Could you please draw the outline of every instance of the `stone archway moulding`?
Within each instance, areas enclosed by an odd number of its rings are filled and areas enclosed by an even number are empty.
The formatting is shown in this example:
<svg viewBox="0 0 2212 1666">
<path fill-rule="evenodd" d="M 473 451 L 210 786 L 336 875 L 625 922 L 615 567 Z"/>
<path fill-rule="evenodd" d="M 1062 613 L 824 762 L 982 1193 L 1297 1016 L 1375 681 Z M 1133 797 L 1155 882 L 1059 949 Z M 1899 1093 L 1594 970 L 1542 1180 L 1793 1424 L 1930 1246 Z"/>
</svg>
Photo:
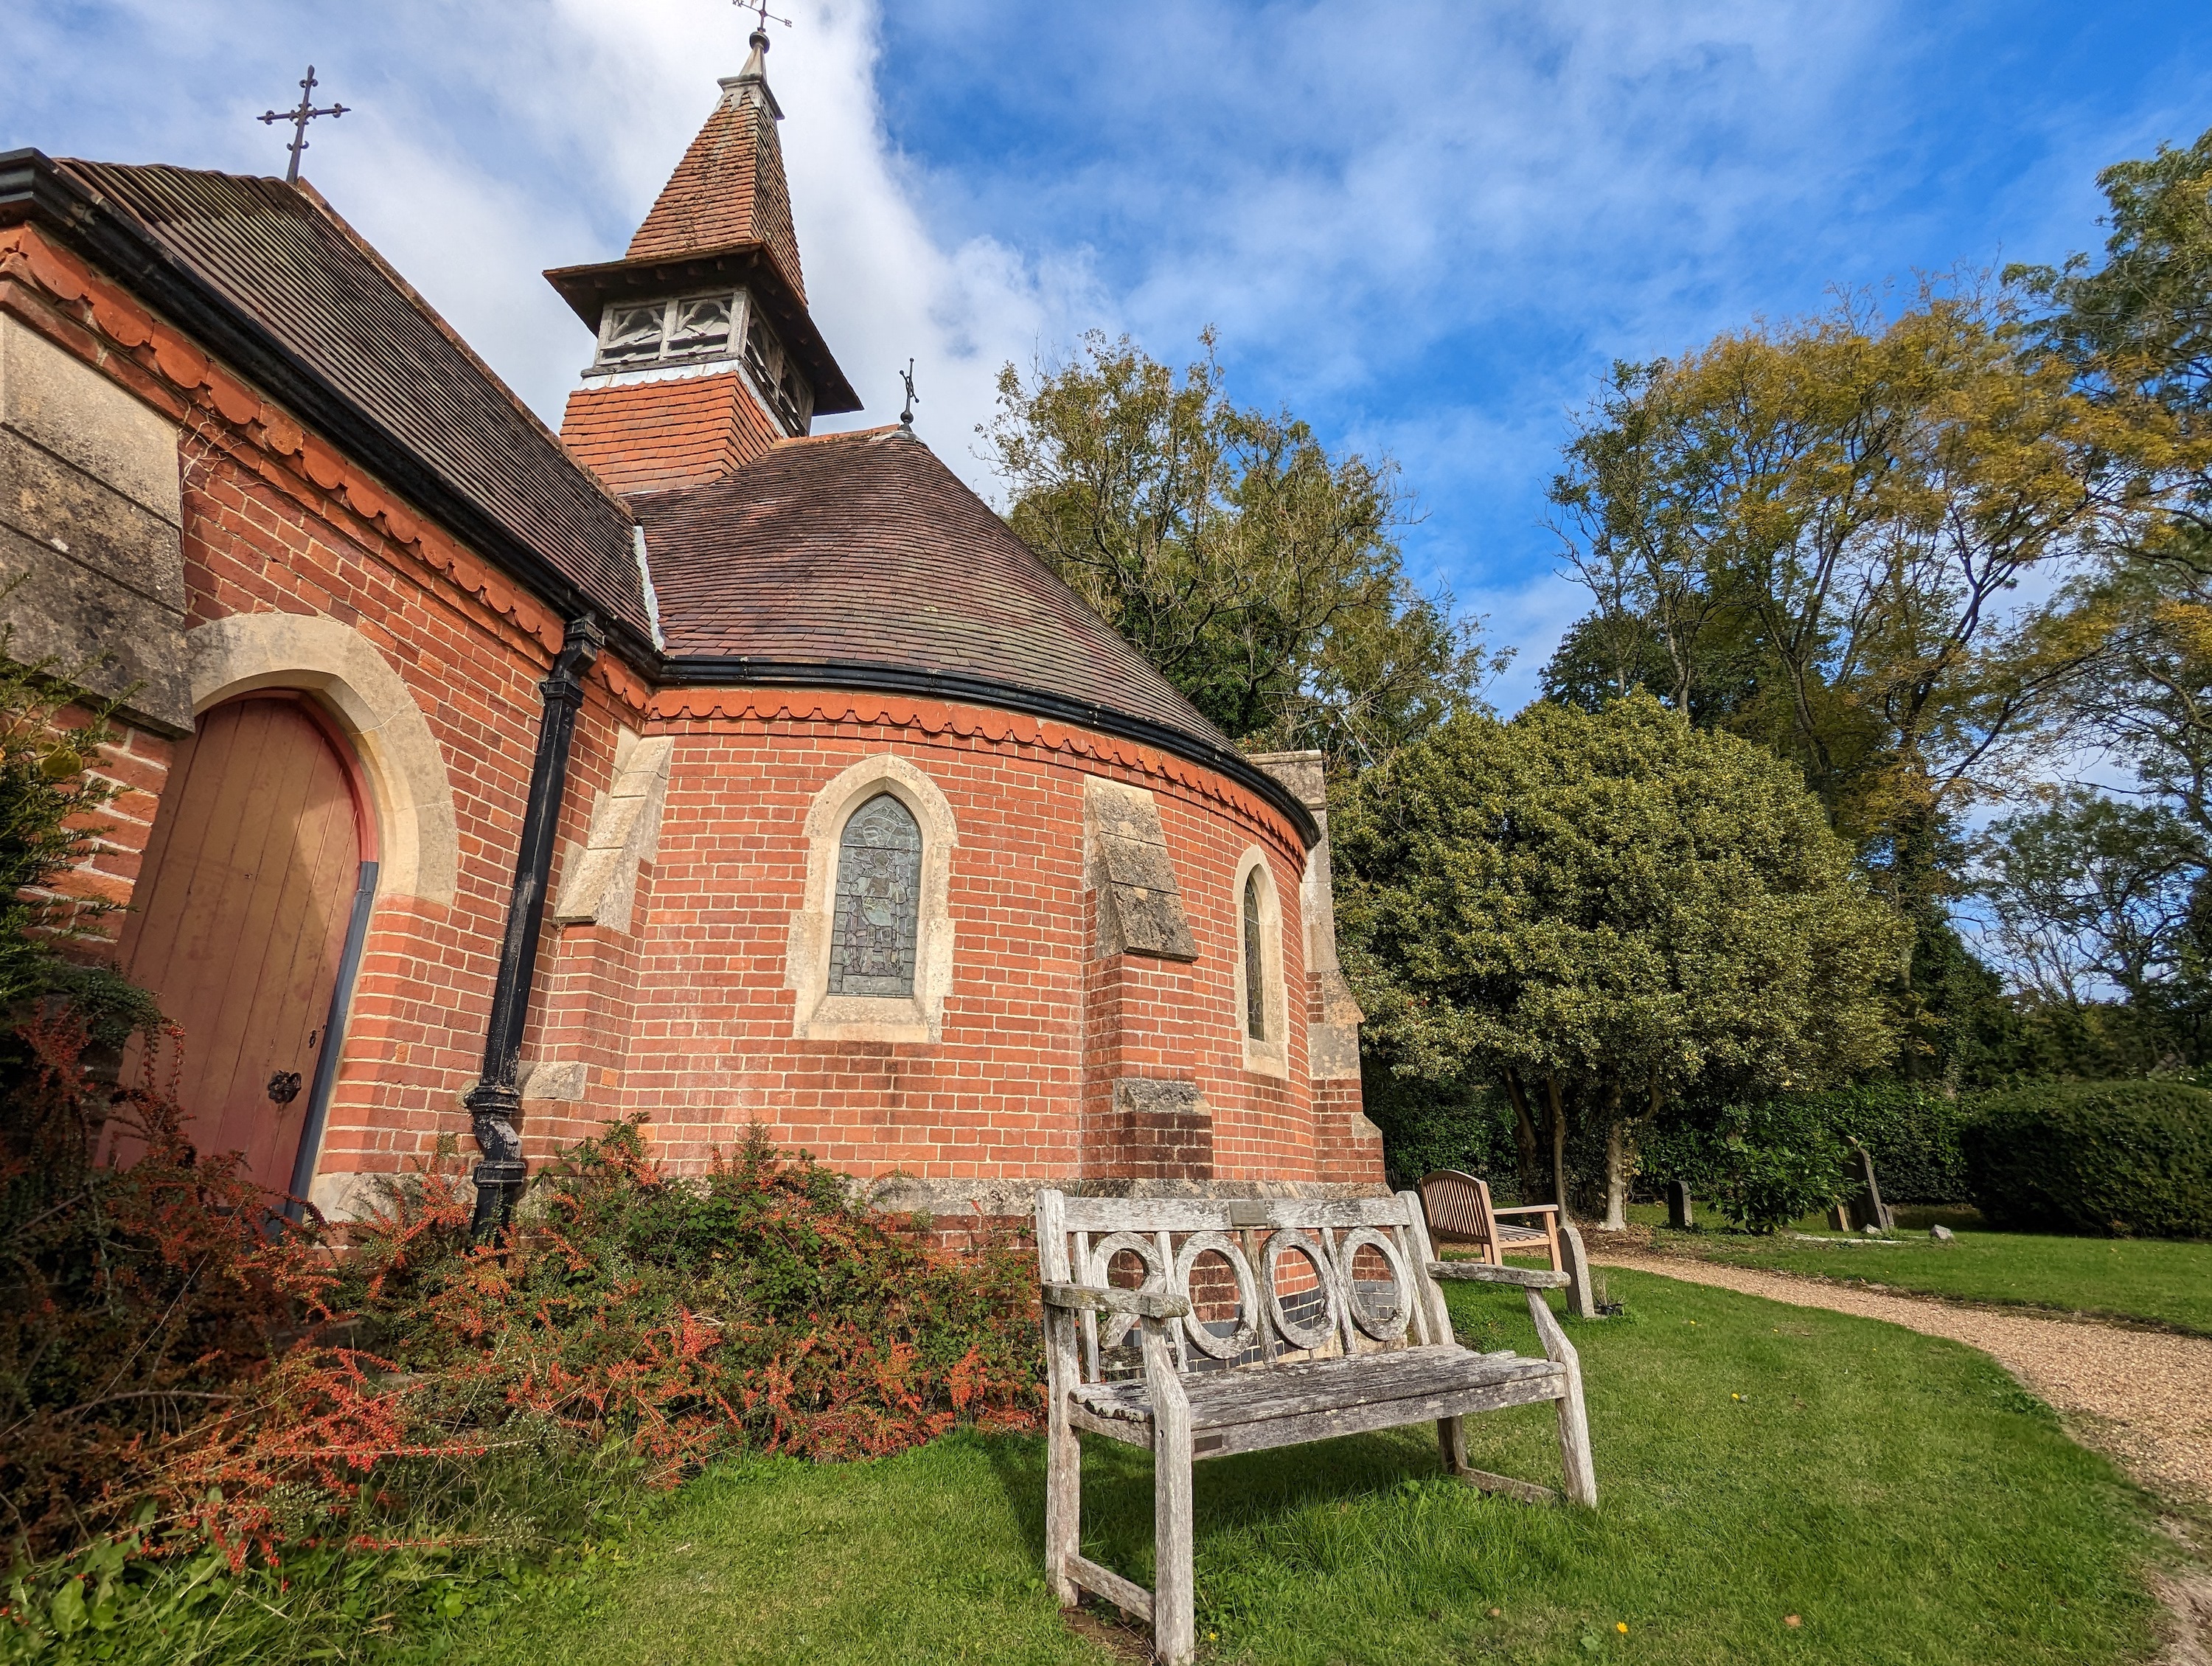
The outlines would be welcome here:
<svg viewBox="0 0 2212 1666">
<path fill-rule="evenodd" d="M 188 632 L 193 708 L 196 714 L 235 696 L 264 689 L 298 689 L 319 695 L 355 744 L 375 800 L 380 857 L 378 890 L 385 897 L 411 897 L 435 905 L 450 905 L 457 891 L 458 836 L 452 788 L 441 750 L 404 682 L 379 651 L 361 634 L 337 620 L 313 615 L 252 612 L 204 623 Z"/>
</svg>

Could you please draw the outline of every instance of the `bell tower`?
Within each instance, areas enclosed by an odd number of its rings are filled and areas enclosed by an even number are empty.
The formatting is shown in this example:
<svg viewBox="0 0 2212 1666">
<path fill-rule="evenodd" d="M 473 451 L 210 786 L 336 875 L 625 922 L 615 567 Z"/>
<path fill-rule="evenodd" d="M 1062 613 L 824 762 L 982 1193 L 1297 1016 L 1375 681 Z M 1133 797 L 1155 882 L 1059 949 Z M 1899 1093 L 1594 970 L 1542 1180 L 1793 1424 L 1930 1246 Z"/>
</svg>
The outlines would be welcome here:
<svg viewBox="0 0 2212 1666">
<path fill-rule="evenodd" d="M 593 352 L 567 406 L 561 435 L 568 450 L 617 493 L 641 493 L 705 483 L 753 459 L 779 441 L 809 434 L 814 417 L 861 408 L 810 316 L 777 131 L 783 113 L 766 78 L 766 33 L 756 28 L 744 69 L 722 81 L 718 101 L 618 262 L 549 271 L 545 277 L 594 333 Z"/>
</svg>

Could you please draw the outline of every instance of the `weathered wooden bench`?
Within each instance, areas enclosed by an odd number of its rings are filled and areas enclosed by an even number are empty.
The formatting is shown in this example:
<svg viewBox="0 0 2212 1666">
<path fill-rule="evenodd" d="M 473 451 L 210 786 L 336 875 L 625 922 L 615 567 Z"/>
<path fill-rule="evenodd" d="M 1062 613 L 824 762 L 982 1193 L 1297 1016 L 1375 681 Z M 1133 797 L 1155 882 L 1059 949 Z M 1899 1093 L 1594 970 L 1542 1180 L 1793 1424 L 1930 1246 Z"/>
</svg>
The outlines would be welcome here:
<svg viewBox="0 0 2212 1666">
<path fill-rule="evenodd" d="M 1048 1368 L 1048 1578 L 1064 1607 L 1086 1590 L 1153 1626 L 1157 1658 L 1173 1666 L 1189 1660 L 1194 1644 L 1191 1471 L 1193 1461 L 1435 1420 L 1447 1469 L 1476 1486 L 1534 1502 L 1555 1497 L 1544 1487 L 1468 1467 L 1462 1417 L 1545 1399 L 1556 1402 L 1567 1497 L 1593 1505 L 1595 1492 L 1577 1357 L 1542 1294 L 1568 1282 L 1562 1272 L 1437 1260 L 1416 1193 L 1366 1201 L 1106 1199 L 1039 1192 L 1036 1225 Z M 1151 1450 L 1154 1456 L 1156 1590 L 1150 1592 L 1080 1554 L 1080 1431 Z M 1522 1286 L 1544 1352 L 1543 1359 L 1471 1352 L 1454 1340 L 1439 1278 Z"/>
</svg>

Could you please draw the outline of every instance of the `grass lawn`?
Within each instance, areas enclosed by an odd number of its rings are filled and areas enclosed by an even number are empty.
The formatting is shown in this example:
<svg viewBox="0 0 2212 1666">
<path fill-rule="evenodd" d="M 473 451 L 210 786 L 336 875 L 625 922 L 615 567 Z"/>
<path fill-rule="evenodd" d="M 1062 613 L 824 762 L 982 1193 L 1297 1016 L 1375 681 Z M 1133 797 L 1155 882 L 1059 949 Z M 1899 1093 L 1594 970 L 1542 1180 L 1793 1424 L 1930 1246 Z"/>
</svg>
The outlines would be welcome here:
<svg viewBox="0 0 2212 1666">
<path fill-rule="evenodd" d="M 1673 1232 L 1662 1228 L 1654 1235 L 1656 1248 L 1741 1265 L 1839 1280 L 1873 1281 L 1899 1290 L 2134 1319 L 2197 1335 L 2212 1335 L 2212 1243 L 2074 1237 L 1960 1229 L 1950 1243 L 1901 1233 L 1893 1242 L 1808 1242 L 1785 1235 L 1760 1238 L 1728 1231 Z M 1591 1232 L 1584 1240 L 1601 1254 L 1604 1234 Z"/>
<path fill-rule="evenodd" d="M 2153 1547 L 2146 1507 L 2104 1461 L 2067 1442 L 2047 1412 L 1978 1353 L 1885 1326 L 1618 1271 L 1608 1275 L 1627 1318 L 1579 1326 L 1601 1496 L 1595 1513 L 1494 1500 L 1443 1478 L 1427 1428 L 1202 1463 L 1197 1470 L 1197 1582 L 1202 1658 L 1251 1663 L 1831 1663 L 1835 1666 L 2136 1662 L 2151 1651 L 2154 1611 L 2141 1573 Z M 1107 1662 L 1108 1645 L 1064 1625 L 1040 1578 L 1042 1440 L 962 1436 L 887 1461 L 822 1467 L 762 1460 L 699 1481 L 623 1547 L 488 1625 L 470 1622 L 444 1639 L 438 1658 L 478 1666 L 646 1666 L 725 1663 Z M 1126 1448 L 1086 1442 L 1085 1550 L 1134 1578 L 1151 1579 L 1149 1459 Z M 1548 1407 L 1469 1420 L 1471 1457 L 1480 1466 L 1556 1482 L 1558 1453 Z M 1449 1292 L 1462 1335 L 1479 1347 L 1534 1348 L 1533 1331 L 1514 1293 L 1462 1286 Z"/>
</svg>

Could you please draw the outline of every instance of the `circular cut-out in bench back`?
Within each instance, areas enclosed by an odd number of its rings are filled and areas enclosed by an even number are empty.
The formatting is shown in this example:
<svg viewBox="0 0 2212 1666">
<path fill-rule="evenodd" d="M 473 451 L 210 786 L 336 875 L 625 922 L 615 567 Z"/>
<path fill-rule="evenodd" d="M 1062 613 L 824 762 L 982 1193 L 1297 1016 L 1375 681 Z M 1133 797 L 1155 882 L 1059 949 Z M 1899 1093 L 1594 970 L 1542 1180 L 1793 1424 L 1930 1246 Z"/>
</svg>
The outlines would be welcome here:
<svg viewBox="0 0 2212 1666">
<path fill-rule="evenodd" d="M 1170 1268 L 1157 1243 L 1146 1237 L 1126 1230 L 1111 1232 L 1091 1247 L 1090 1264 L 1082 1273 L 1084 1281 L 1100 1286 L 1111 1285 L 1110 1270 L 1113 1261 L 1121 1253 L 1133 1254 L 1145 1268 L 1145 1277 L 1138 1289 L 1146 1292 L 1165 1294 L 1170 1287 Z M 1100 1346 L 1108 1349 L 1117 1347 L 1139 1322 L 1133 1314 L 1102 1314 L 1099 1327 Z"/>
<path fill-rule="evenodd" d="M 1273 1231 L 1261 1252 L 1263 1280 L 1269 1314 L 1279 1335 L 1294 1348 L 1310 1350 L 1324 1347 L 1339 1327 L 1340 1299 L 1334 1270 L 1327 1250 L 1301 1229 L 1285 1227 Z M 1325 1305 L 1322 1322 L 1316 1324 L 1304 1323 L 1287 1312 L 1277 1269 L 1284 1256 L 1302 1254 L 1310 1262 Z"/>
<path fill-rule="evenodd" d="M 1345 1297 L 1352 1320 L 1359 1329 L 1377 1341 L 1390 1342 L 1403 1339 L 1408 1328 L 1413 1292 L 1408 1272 L 1395 1243 L 1389 1236 L 1372 1227 L 1358 1227 L 1346 1233 L 1340 1243 L 1339 1257 Z M 1393 1289 L 1386 1304 L 1375 1308 L 1360 1287 L 1358 1257 L 1363 1249 L 1378 1251 L 1389 1274 Z"/>
<path fill-rule="evenodd" d="M 1203 1352 L 1218 1359 L 1234 1359 L 1258 1342 L 1258 1296 L 1252 1268 L 1236 1241 L 1217 1230 L 1191 1233 L 1176 1257 L 1175 1286 L 1191 1302 L 1191 1310 L 1182 1321 L 1188 1340 Z M 1239 1301 L 1237 1331 L 1226 1337 L 1214 1335 L 1200 1316 L 1200 1296 L 1191 1282 L 1200 1257 L 1212 1252 L 1225 1260 L 1236 1281 Z"/>
</svg>

